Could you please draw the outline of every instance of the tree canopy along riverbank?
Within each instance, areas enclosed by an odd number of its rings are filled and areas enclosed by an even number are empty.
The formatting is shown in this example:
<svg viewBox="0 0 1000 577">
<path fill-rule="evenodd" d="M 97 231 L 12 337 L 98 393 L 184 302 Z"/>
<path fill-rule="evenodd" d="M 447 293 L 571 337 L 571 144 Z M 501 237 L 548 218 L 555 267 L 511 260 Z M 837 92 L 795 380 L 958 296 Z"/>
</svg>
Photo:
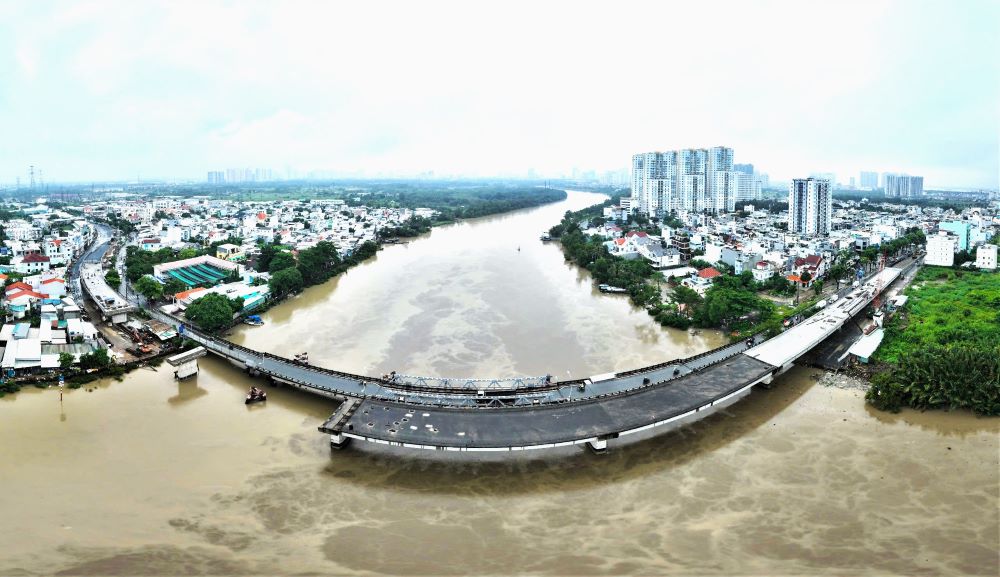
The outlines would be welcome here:
<svg viewBox="0 0 1000 577">
<path fill-rule="evenodd" d="M 1000 275 L 994 273 L 925 266 L 905 293 L 909 298 L 903 310 L 887 323 L 884 341 L 874 358 L 886 367 L 876 374 L 867 398 L 877 408 L 896 412 L 905 405 L 917 409 L 940 408 L 967 408 L 983 415 L 1000 415 Z"/>
<path fill-rule="evenodd" d="M 393 182 L 382 185 L 331 190 L 322 198 L 340 199 L 348 206 L 364 206 L 370 208 L 425 208 L 434 212 L 429 216 L 415 216 L 395 227 L 380 229 L 377 241 L 388 238 L 414 236 L 429 231 L 432 226 L 454 222 L 458 220 L 508 212 L 563 200 L 568 196 L 564 190 L 536 186 L 468 183 L 449 186 L 445 183 Z M 320 241 L 314 247 L 297 250 L 277 242 L 258 242 L 259 254 L 252 265 L 262 272 L 270 272 L 269 286 L 272 303 L 310 286 L 321 284 L 373 256 L 379 248 L 378 242 L 366 241 L 342 255 L 331 241 Z M 148 251 L 132 246 L 127 248 L 125 262 L 126 275 L 140 293 L 154 300 L 174 294 L 190 287 L 168 285 L 158 292 L 144 291 L 140 285 L 151 274 L 155 265 L 205 254 L 215 254 L 215 248 L 224 243 L 243 244 L 243 238 L 230 237 L 200 248 L 192 247 L 176 251 L 170 248 Z M 232 316 L 240 312 L 239 308 L 229 307 L 220 302 L 196 308 L 193 322 L 203 329 L 214 332 L 232 325 Z M 114 284 L 122 282 L 115 273 L 108 281 Z M 172 279 L 168 284 L 180 282 Z"/>
<path fill-rule="evenodd" d="M 598 282 L 626 289 L 634 305 L 644 308 L 663 326 L 685 329 L 692 327 L 727 329 L 735 340 L 768 330 L 774 334 L 781 333 L 783 319 L 809 310 L 811 301 L 795 307 L 780 307 L 757 293 L 766 287 L 755 282 L 749 270 L 740 275 L 732 275 L 721 265 L 717 265 L 723 274 L 715 278 L 713 285 L 702 295 L 673 278 L 668 281 L 643 258 L 627 259 L 609 253 L 601 237 L 584 233 L 582 227 L 603 224 L 603 209 L 616 203 L 618 198 L 613 197 L 604 203 L 566 214 L 561 223 L 549 229 L 550 235 L 561 240 L 567 259 L 588 270 Z M 620 226 L 624 229 L 660 234 L 659 221 L 635 214 Z M 661 286 L 667 284 L 673 288 L 665 300 Z M 669 217 L 665 224 L 680 227 L 680 223 Z M 690 265 L 702 264 L 702 268 L 710 265 L 693 260 Z"/>
<path fill-rule="evenodd" d="M 530 186 L 443 187 L 439 185 L 397 185 L 386 189 L 380 188 L 347 198 L 347 205 L 362 205 L 372 207 L 411 208 L 428 208 L 436 211 L 432 217 L 416 216 L 399 226 L 380 230 L 380 236 L 384 238 L 395 237 L 412 237 L 429 231 L 431 227 L 464 219 L 480 217 L 533 207 L 566 199 L 566 192 L 560 189 Z"/>
</svg>

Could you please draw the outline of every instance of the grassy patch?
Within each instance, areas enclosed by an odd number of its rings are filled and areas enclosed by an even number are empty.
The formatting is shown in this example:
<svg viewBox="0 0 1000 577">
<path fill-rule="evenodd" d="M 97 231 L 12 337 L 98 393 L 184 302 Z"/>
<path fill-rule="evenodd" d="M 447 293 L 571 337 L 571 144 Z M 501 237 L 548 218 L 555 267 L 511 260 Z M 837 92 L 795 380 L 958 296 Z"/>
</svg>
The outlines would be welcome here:
<svg viewBox="0 0 1000 577">
<path fill-rule="evenodd" d="M 1000 343 L 1000 275 L 996 274 L 955 270 L 939 267 L 926 267 L 921 269 L 911 285 L 905 292 L 909 299 L 904 311 L 893 319 L 886 328 L 886 337 L 875 358 L 895 364 L 906 358 L 916 348 L 934 345 L 945 346 L 958 343 L 993 345 Z"/>
<path fill-rule="evenodd" d="M 876 374 L 866 399 L 882 410 L 898 411 L 903 405 L 918 409 L 939 408 L 967 408 L 983 415 L 1000 415 L 1000 274 L 955 270 L 937 267 L 926 267 L 919 272 L 913 283 L 905 292 L 910 298 L 905 308 L 886 326 L 886 337 L 875 358 L 887 369 Z"/>
</svg>

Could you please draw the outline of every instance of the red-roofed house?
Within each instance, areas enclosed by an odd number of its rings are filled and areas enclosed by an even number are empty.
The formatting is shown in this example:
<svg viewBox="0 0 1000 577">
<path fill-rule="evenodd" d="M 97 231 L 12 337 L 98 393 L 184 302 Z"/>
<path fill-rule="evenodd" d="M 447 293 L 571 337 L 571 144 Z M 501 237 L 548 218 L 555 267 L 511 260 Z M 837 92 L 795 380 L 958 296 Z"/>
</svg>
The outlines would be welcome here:
<svg viewBox="0 0 1000 577">
<path fill-rule="evenodd" d="M 175 303 L 182 305 L 187 305 L 208 293 L 206 288 L 200 287 L 196 287 L 191 289 L 174 294 Z"/>
<path fill-rule="evenodd" d="M 637 254 L 637 253 L 632 246 L 630 246 L 626 238 L 618 238 L 611 240 L 604 243 L 610 254 L 621 257 L 629 257 L 631 252 Z"/>
<path fill-rule="evenodd" d="M 606 242 L 605 245 L 611 254 L 621 257 L 630 259 L 639 258 L 640 254 L 639 249 L 650 241 L 650 236 L 644 232 L 629 231 L 623 238 L 615 238 L 614 240 Z"/>
<path fill-rule="evenodd" d="M 752 273 L 754 278 L 757 282 L 765 282 L 775 274 L 775 267 L 768 261 L 761 260 L 755 263 Z"/>
<path fill-rule="evenodd" d="M 162 245 L 160 238 L 153 237 L 155 238 L 144 238 L 139 241 L 139 246 L 142 250 L 151 251 L 155 251 L 160 249 Z"/>
<path fill-rule="evenodd" d="M 73 248 L 70 242 L 59 238 L 50 238 L 43 243 L 44 255 L 50 258 L 50 262 L 54 265 L 60 265 L 68 263 L 73 255 Z"/>
<path fill-rule="evenodd" d="M 49 257 L 35 253 L 31 253 L 18 257 L 14 257 L 11 262 L 11 267 L 16 271 L 25 274 L 32 274 L 49 270 L 50 265 L 50 261 Z"/>
<path fill-rule="evenodd" d="M 692 275 L 682 281 L 683 285 L 687 286 L 703 296 L 712 285 L 712 280 L 722 274 L 719 271 L 711 266 L 701 270 L 696 274 L 692 273 Z"/>
<path fill-rule="evenodd" d="M 47 296 L 28 289 L 18 288 L 11 292 L 6 293 L 4 299 L 3 303 L 11 312 L 15 318 L 25 318 L 33 306 L 37 306 L 40 301 Z"/>
<path fill-rule="evenodd" d="M 812 279 L 818 279 L 823 277 L 826 273 L 826 262 L 820 255 L 810 255 L 804 258 L 796 258 L 794 262 L 794 272 L 801 277 L 805 272 L 809 272 Z"/>
<path fill-rule="evenodd" d="M 39 288 L 39 292 L 44 293 L 46 297 L 52 299 L 61 298 L 67 295 L 66 286 L 66 282 L 61 278 L 51 278 L 41 281 Z"/>
<path fill-rule="evenodd" d="M 6 286 L 5 290 L 5 294 L 9 294 L 16 291 L 21 290 L 32 290 L 31 286 L 21 281 L 16 281 Z"/>
</svg>

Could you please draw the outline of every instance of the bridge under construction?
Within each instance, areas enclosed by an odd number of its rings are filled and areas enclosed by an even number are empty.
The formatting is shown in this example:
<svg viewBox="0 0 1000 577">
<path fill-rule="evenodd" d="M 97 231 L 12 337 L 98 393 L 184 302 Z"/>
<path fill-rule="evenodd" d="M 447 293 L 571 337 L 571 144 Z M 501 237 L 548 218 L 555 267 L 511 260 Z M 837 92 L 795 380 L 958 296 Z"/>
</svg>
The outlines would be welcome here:
<svg viewBox="0 0 1000 577">
<path fill-rule="evenodd" d="M 330 436 L 331 447 L 340 448 L 354 440 L 407 448 L 452 451 L 524 451 L 586 444 L 597 453 L 607 449 L 608 441 L 655 428 L 668 429 L 699 420 L 747 396 L 755 385 L 770 384 L 774 377 L 791 368 L 795 360 L 838 331 L 902 275 L 902 268 L 886 268 L 858 287 L 844 289 L 833 302 L 809 318 L 768 340 L 759 336 L 684 359 L 673 360 L 640 369 L 557 382 L 547 376 L 494 379 L 451 379 L 397 375 L 376 378 L 336 371 L 246 348 L 184 326 L 179 319 L 153 310 L 149 313 L 177 327 L 184 336 L 253 375 L 339 400 L 342 404 L 318 429 Z"/>
</svg>

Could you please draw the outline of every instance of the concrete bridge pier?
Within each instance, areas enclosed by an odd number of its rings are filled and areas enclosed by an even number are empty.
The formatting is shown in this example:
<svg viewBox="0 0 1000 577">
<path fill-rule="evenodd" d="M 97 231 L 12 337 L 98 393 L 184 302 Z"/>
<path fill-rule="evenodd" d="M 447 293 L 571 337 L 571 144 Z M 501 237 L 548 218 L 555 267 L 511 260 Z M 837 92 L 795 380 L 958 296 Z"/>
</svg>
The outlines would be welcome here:
<svg viewBox="0 0 1000 577">
<path fill-rule="evenodd" d="M 597 439 L 595 440 L 587 441 L 587 445 L 590 450 L 595 454 L 603 454 L 607 453 L 607 439 Z"/>
<path fill-rule="evenodd" d="M 168 363 L 177 368 L 174 373 L 175 379 L 184 379 L 198 374 L 199 368 L 197 359 L 207 354 L 207 350 L 200 346 L 191 350 L 172 356 L 167 359 Z"/>
<path fill-rule="evenodd" d="M 332 450 L 339 450 L 344 448 L 350 444 L 351 438 L 346 436 L 342 433 L 334 433 L 330 435 L 330 446 Z"/>
</svg>

